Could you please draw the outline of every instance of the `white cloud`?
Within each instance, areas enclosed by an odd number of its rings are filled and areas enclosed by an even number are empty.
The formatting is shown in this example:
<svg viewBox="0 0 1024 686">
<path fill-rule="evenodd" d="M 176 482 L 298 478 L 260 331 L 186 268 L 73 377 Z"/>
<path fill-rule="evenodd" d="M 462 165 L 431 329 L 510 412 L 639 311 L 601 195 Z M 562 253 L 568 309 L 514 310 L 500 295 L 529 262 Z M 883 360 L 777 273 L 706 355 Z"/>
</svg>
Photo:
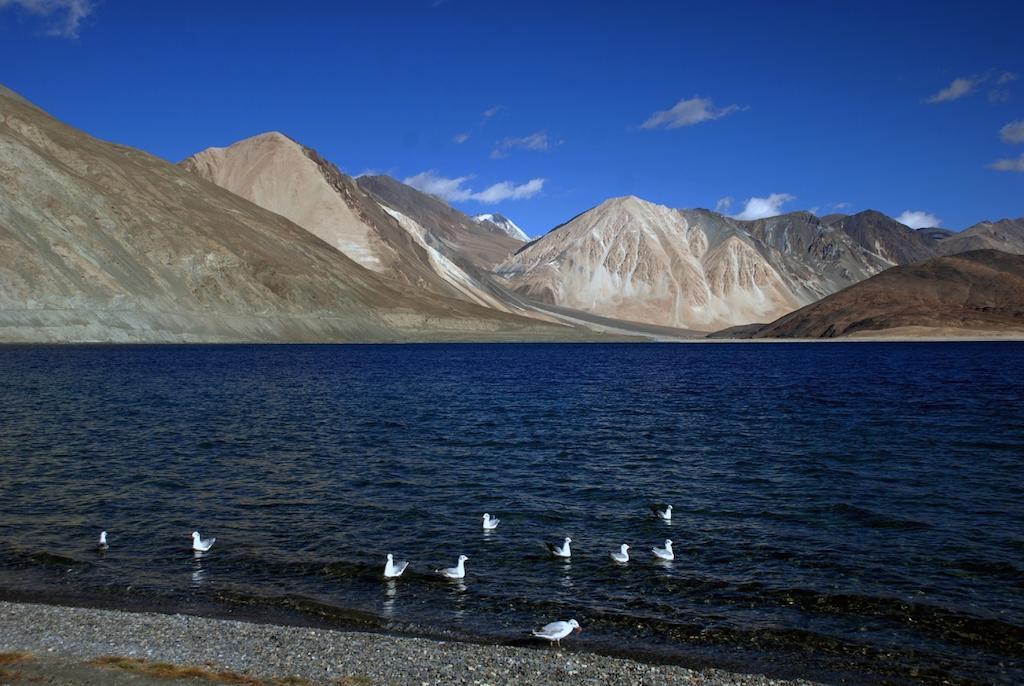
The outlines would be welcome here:
<svg viewBox="0 0 1024 686">
<path fill-rule="evenodd" d="M 493 204 L 507 200 L 529 199 L 541 191 L 546 180 L 542 178 L 532 179 L 525 183 L 519 184 L 509 181 L 499 182 L 477 193 L 465 185 L 473 177 L 469 176 L 449 178 L 438 175 L 435 171 L 429 170 L 403 180 L 405 183 L 421 191 L 452 202 L 474 201 L 484 204 Z"/>
<path fill-rule="evenodd" d="M 792 201 L 797 198 L 789 193 L 774 193 L 765 198 L 753 197 L 749 198 L 746 202 L 743 210 L 732 217 L 741 220 L 753 220 L 776 216 L 782 213 L 781 207 L 784 203 Z"/>
<path fill-rule="evenodd" d="M 924 211 L 916 211 L 906 210 L 897 217 L 895 220 L 913 229 L 936 227 L 941 226 L 941 219 L 931 213 Z"/>
<path fill-rule="evenodd" d="M 1018 120 L 1007 123 L 1000 130 L 1000 137 L 1002 141 L 1011 144 L 1015 144 L 1024 143 L 1024 120 Z"/>
<path fill-rule="evenodd" d="M 1024 172 L 1024 152 L 1018 157 L 1016 158 L 1000 159 L 988 166 L 990 168 L 997 171 Z"/>
<path fill-rule="evenodd" d="M 832 205 L 832 209 L 835 211 L 841 211 L 850 208 L 851 204 L 848 202 L 837 202 Z"/>
<path fill-rule="evenodd" d="M 483 121 L 487 121 L 504 108 L 500 105 L 496 105 L 486 110 L 482 113 Z"/>
<path fill-rule="evenodd" d="M 546 132 L 541 131 L 523 137 L 515 138 L 506 138 L 500 141 L 490 155 L 491 159 L 499 159 L 507 156 L 508 152 L 515 148 L 538 151 L 544 151 L 549 149 L 553 145 Z"/>
<path fill-rule="evenodd" d="M 710 98 L 695 97 L 681 100 L 669 110 L 658 111 L 653 114 L 642 124 L 640 128 L 649 129 L 661 128 L 670 129 L 675 129 L 721 118 L 741 109 L 738 105 L 730 105 L 717 110 Z"/>
<path fill-rule="evenodd" d="M 74 38 L 78 38 L 78 32 L 81 21 L 95 9 L 95 0 L 0 0 L 0 9 L 11 7 L 18 7 L 31 14 L 49 19 L 49 26 L 46 31 L 46 35 Z"/>
<path fill-rule="evenodd" d="M 725 196 L 718 199 L 715 206 L 715 212 L 722 213 L 727 212 L 730 208 L 734 200 L 731 196 Z"/>
<path fill-rule="evenodd" d="M 925 103 L 934 104 L 952 101 L 968 95 L 974 91 L 976 87 L 985 81 L 985 77 L 960 77 L 953 80 L 951 84 L 934 95 L 926 98 Z"/>
<path fill-rule="evenodd" d="M 541 191 L 545 182 L 544 178 L 536 178 L 518 185 L 508 181 L 497 183 L 478 193 L 473 194 L 472 199 L 485 204 L 494 204 L 506 200 L 528 199 Z"/>
<path fill-rule="evenodd" d="M 1011 82 L 1016 80 L 1019 78 L 1019 74 L 1011 72 L 1004 72 L 998 77 L 996 81 L 997 85 L 1004 85 Z"/>
<path fill-rule="evenodd" d="M 467 132 L 462 132 L 457 134 L 453 137 L 453 141 L 457 144 L 462 144 L 469 140 L 471 136 L 471 134 Z"/>
</svg>

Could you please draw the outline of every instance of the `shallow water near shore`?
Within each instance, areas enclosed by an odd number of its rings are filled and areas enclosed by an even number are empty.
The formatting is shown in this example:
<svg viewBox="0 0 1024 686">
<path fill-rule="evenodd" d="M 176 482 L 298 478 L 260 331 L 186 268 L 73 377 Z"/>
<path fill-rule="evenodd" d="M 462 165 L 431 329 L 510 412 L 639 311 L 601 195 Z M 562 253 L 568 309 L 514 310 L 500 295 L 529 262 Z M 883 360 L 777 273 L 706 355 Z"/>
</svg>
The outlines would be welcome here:
<svg viewBox="0 0 1024 686">
<path fill-rule="evenodd" d="M 842 674 L 859 681 L 922 680 L 988 683 L 1024 682 L 1024 347 L 1021 343 L 842 343 L 827 345 L 537 345 L 0 347 L 0 593 L 176 608 L 232 606 L 253 614 L 304 613 L 322 622 L 358 620 L 379 629 L 515 643 L 537 622 L 575 616 L 585 628 L 574 644 L 598 650 L 785 674 Z M 412 562 L 404 577 L 391 583 L 379 578 L 387 551 Z M 464 583 L 441 581 L 431 570 L 452 565 L 460 552 L 470 556 Z M 553 561 L 542 544 L 569 535 L 574 539 L 572 561 Z M 189 533 L 195 528 L 219 541 L 209 554 L 189 552 Z M 669 537 L 675 543 L 675 562 L 658 563 L 648 551 Z M 674 504 L 671 526 L 650 517 L 650 503 Z M 621 568 L 607 555 L 626 541 L 635 559 Z M 479 516 L 486 511 L 503 520 L 497 532 L 483 533 Z M 92 548 L 99 529 L 108 529 L 111 549 L 101 556 Z"/>
</svg>

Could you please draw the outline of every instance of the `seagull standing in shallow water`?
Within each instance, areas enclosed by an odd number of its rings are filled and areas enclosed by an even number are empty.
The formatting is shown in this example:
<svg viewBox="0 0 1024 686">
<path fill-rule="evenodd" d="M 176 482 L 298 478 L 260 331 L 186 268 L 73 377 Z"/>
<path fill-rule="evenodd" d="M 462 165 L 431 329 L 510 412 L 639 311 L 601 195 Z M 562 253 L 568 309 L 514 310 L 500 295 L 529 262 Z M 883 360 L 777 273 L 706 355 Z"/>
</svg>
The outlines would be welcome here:
<svg viewBox="0 0 1024 686">
<path fill-rule="evenodd" d="M 105 550 L 109 547 L 107 541 L 107 531 L 101 531 L 97 544 L 97 550 Z"/>
<path fill-rule="evenodd" d="M 553 556 L 561 558 L 570 558 L 571 554 L 570 545 L 572 541 L 571 537 L 566 537 L 562 545 L 558 546 L 557 544 L 547 543 L 546 546 Z"/>
<path fill-rule="evenodd" d="M 492 530 L 496 529 L 500 521 L 500 520 L 496 518 L 492 518 L 488 513 L 484 513 L 482 518 L 483 522 L 483 530 Z"/>
<path fill-rule="evenodd" d="M 670 561 L 674 559 L 674 553 L 672 547 L 672 542 L 670 539 L 666 539 L 665 543 L 663 548 L 651 548 L 654 555 L 663 560 Z"/>
<path fill-rule="evenodd" d="M 672 505 L 666 505 L 663 510 L 656 506 L 652 506 L 651 509 L 656 516 L 663 521 L 667 522 L 671 522 L 672 514 Z"/>
<path fill-rule="evenodd" d="M 630 546 L 626 544 L 622 544 L 619 552 L 614 552 L 610 553 L 610 556 L 613 561 L 621 564 L 628 563 L 629 559 L 628 551 Z"/>
<path fill-rule="evenodd" d="M 192 549 L 197 552 L 205 552 L 210 550 L 216 541 L 216 538 L 202 539 L 198 531 L 194 531 L 192 534 Z"/>
<path fill-rule="evenodd" d="M 567 621 L 558 621 L 550 623 L 532 632 L 533 637 L 540 638 L 560 645 L 560 640 L 570 635 L 574 630 L 578 632 L 583 630 L 575 619 L 571 619 Z"/>
<path fill-rule="evenodd" d="M 393 579 L 402 575 L 409 563 L 404 560 L 395 561 L 395 556 L 388 552 L 388 561 L 384 563 L 384 576 L 389 579 Z"/>
<path fill-rule="evenodd" d="M 461 554 L 455 567 L 448 568 L 441 570 L 436 570 L 437 572 L 450 579 L 463 579 L 465 576 L 465 569 L 464 562 L 470 558 Z"/>
</svg>

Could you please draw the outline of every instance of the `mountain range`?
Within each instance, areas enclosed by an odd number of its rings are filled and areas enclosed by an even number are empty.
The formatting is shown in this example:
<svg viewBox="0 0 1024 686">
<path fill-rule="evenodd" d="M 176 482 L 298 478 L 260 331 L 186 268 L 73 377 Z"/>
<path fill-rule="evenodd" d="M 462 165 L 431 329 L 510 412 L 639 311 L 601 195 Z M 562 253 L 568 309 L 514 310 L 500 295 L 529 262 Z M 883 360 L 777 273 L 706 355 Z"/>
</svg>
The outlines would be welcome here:
<svg viewBox="0 0 1024 686">
<path fill-rule="evenodd" d="M 57 121 L 16 94 L 0 86 L 0 341 L 271 341 L 580 340 L 623 336 L 643 338 L 750 337 L 829 337 L 889 331 L 1023 331 L 1019 263 L 1024 252 L 1024 219 L 987 220 L 958 233 L 938 228 L 914 230 L 876 211 L 819 217 L 805 211 L 745 222 L 709 210 L 668 208 L 633 196 L 609 199 L 532 240 L 508 218 L 496 213 L 470 216 L 389 176 L 350 177 L 312 148 L 278 132 L 268 132 L 222 147 L 206 148 L 175 165 L 134 149 L 100 141 Z"/>
</svg>

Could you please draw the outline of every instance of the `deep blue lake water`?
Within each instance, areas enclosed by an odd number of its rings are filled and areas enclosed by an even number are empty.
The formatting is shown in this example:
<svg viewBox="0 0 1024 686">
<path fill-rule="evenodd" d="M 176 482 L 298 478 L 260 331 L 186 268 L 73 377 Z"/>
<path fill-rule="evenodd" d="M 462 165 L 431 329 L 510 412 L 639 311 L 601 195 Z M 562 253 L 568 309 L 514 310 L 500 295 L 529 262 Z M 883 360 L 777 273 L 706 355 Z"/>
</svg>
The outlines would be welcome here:
<svg viewBox="0 0 1024 686">
<path fill-rule="evenodd" d="M 539 622 L 574 617 L 585 627 L 572 646 L 657 659 L 850 681 L 1024 683 L 1024 345 L 1012 343 L 829 344 L 0 347 L 0 594 L 12 597 L 294 620 L 516 644 Z M 470 557 L 463 584 L 439 580 L 431 570 L 452 565 L 461 552 Z M 404 577 L 388 583 L 379 576 L 387 551 L 412 563 Z M 553 561 L 542 544 L 569 535 L 575 540 L 571 562 Z M 188 535 L 194 528 L 218 540 L 210 554 L 193 556 Z M 658 563 L 648 551 L 669 537 L 675 543 L 675 562 Z M 623 541 L 633 546 L 634 561 L 618 568 L 607 557 Z M 652 502 L 675 505 L 670 526 L 649 516 Z M 503 520 L 497 532 L 484 534 L 479 517 L 486 511 Z M 110 550 L 99 556 L 92 546 L 100 529 L 109 531 Z"/>
</svg>

